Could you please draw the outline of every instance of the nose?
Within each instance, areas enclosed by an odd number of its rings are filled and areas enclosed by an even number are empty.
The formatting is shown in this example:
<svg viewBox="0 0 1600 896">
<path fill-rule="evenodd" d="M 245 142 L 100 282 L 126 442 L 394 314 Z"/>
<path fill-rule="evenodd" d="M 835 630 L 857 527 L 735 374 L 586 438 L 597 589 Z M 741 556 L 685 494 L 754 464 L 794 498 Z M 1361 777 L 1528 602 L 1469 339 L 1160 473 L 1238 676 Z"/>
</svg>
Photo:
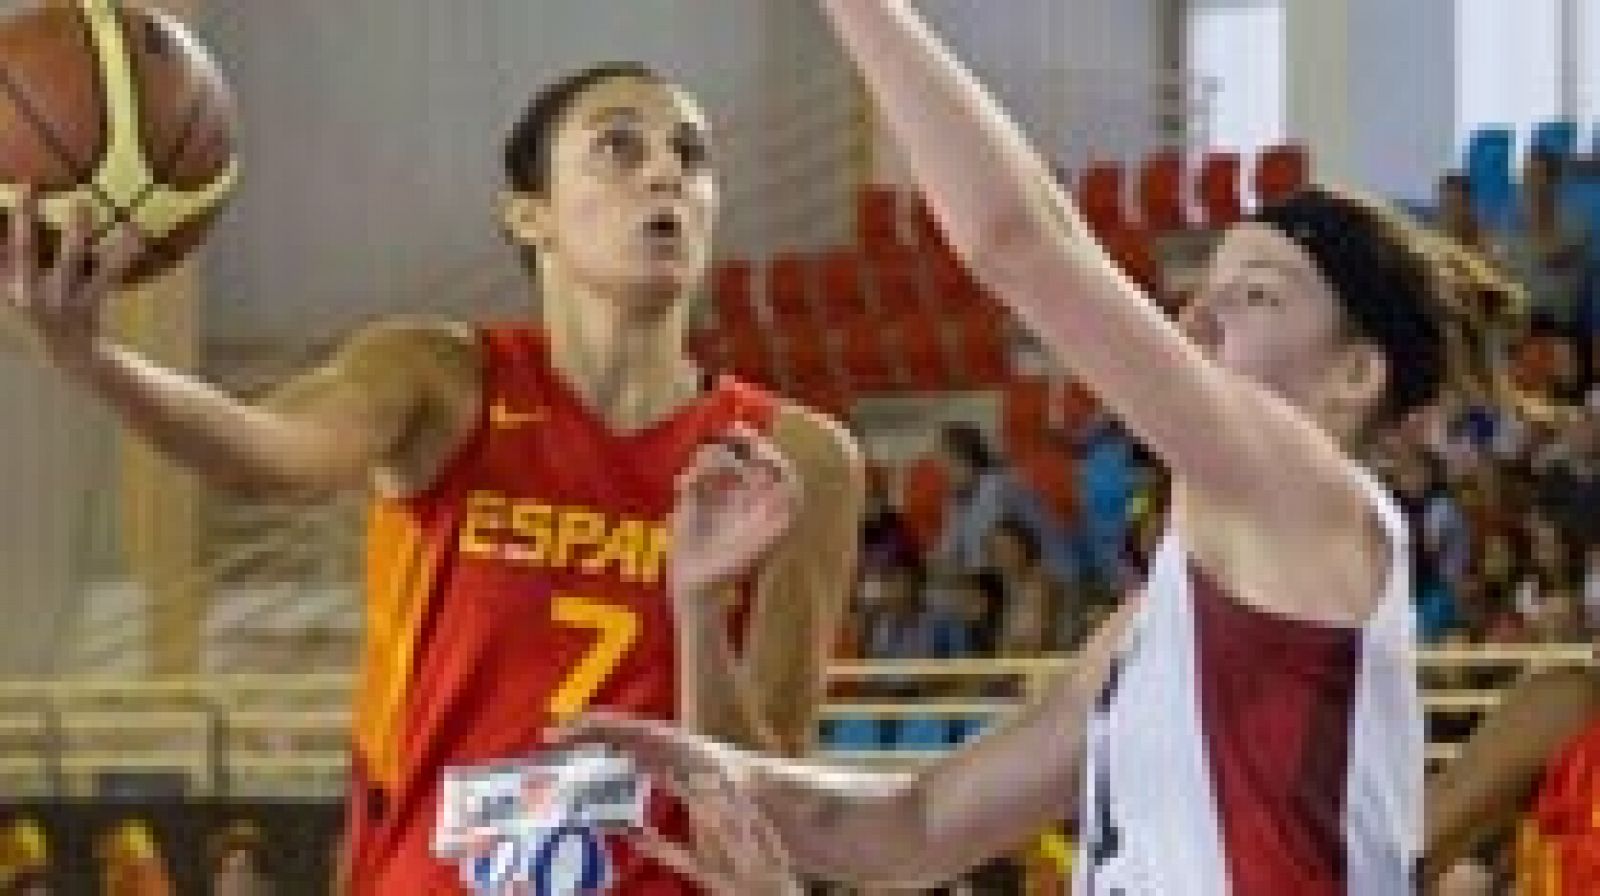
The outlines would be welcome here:
<svg viewBox="0 0 1600 896">
<path fill-rule="evenodd" d="M 657 146 L 650 154 L 643 173 L 646 183 L 651 194 L 675 197 L 683 194 L 686 176 L 685 167 L 677 152 L 671 146 Z"/>
<path fill-rule="evenodd" d="M 1196 303 L 1185 310 L 1182 319 L 1182 329 L 1194 342 L 1207 351 L 1213 350 L 1220 346 L 1222 334 L 1220 321 L 1214 311 L 1202 304 Z"/>
</svg>

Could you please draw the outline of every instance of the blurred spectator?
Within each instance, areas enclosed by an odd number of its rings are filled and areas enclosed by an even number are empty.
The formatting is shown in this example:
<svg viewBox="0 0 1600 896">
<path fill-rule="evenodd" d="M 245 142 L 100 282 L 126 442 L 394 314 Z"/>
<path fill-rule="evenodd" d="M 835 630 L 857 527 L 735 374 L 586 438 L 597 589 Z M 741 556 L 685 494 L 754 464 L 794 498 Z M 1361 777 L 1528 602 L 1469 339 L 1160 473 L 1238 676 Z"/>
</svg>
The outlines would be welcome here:
<svg viewBox="0 0 1600 896">
<path fill-rule="evenodd" d="M 269 896 L 271 889 L 264 873 L 263 863 L 264 837 L 258 828 L 247 822 L 241 822 L 228 827 L 211 843 L 212 896 Z"/>
<path fill-rule="evenodd" d="M 1133 440 L 1114 417 L 1102 411 L 1096 413 L 1083 428 L 1077 443 L 1077 455 L 1080 503 L 1078 542 L 1079 584 L 1093 589 L 1096 594 L 1119 591 L 1127 577 L 1125 550 L 1129 534 L 1131 503 L 1136 484 L 1135 449 Z"/>
<path fill-rule="evenodd" d="M 1008 465 L 991 449 L 980 430 L 967 424 L 949 424 L 942 430 L 941 449 L 951 472 L 952 505 L 946 517 L 946 529 L 939 539 L 931 558 L 944 572 L 972 572 L 984 567 L 986 538 L 1003 517 L 1019 519 L 1036 534 L 1047 566 L 1053 574 L 1064 577 L 1071 575 L 1070 548 L 1059 524 L 1054 520 L 1042 499 L 1023 484 Z"/>
<path fill-rule="evenodd" d="M 1439 178 L 1437 195 L 1438 209 L 1437 227 L 1442 232 L 1463 245 L 1486 253 L 1490 248 L 1472 203 L 1470 180 L 1463 172 L 1450 172 Z"/>
<path fill-rule="evenodd" d="M 1600 540 L 1600 475 L 1600 420 L 1588 413 L 1572 414 L 1555 429 L 1553 438 L 1539 449 L 1533 465 L 1536 478 L 1536 500 L 1547 516 L 1558 527 L 1568 544 L 1587 545 Z"/>
<path fill-rule="evenodd" d="M 997 654 L 1001 656 L 1035 656 L 1049 651 L 1074 649 L 1084 638 L 1082 607 L 1071 608 L 1061 585 L 1043 567 L 1040 546 L 1032 530 L 1020 521 L 1007 517 L 991 532 L 988 542 L 988 565 L 993 568 L 1002 594 Z"/>
<path fill-rule="evenodd" d="M 1535 151 L 1530 153 L 1524 167 L 1521 188 L 1522 205 L 1521 220 L 1513 231 L 1500 236 L 1498 256 L 1505 266 L 1529 291 L 1535 316 L 1555 323 L 1569 333 L 1577 321 L 1586 253 L 1586 235 L 1582 225 L 1561 215 L 1558 197 L 1561 163 L 1558 157 L 1547 152 Z"/>
<path fill-rule="evenodd" d="M 902 513 L 891 502 L 884 476 L 869 476 L 867 482 L 867 505 L 862 526 L 861 555 L 860 560 L 863 572 L 911 564 L 917 559 L 916 541 Z"/>
</svg>

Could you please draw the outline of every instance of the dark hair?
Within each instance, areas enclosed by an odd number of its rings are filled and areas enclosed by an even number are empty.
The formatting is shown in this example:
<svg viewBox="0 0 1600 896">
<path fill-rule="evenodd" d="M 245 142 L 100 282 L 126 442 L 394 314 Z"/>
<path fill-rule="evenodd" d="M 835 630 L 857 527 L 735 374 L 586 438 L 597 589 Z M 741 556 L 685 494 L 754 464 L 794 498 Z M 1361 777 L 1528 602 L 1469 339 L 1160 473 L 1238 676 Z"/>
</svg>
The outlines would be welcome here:
<svg viewBox="0 0 1600 896">
<path fill-rule="evenodd" d="M 1447 383 L 1477 382 L 1511 397 L 1494 353 L 1492 334 L 1497 322 L 1521 316 L 1527 307 L 1526 293 L 1465 246 L 1425 228 L 1380 201 L 1325 187 L 1312 187 L 1258 213 L 1257 219 L 1286 233 L 1312 255 L 1320 271 L 1327 277 L 1355 336 L 1373 344 L 1384 354 L 1388 369 L 1386 390 L 1377 412 L 1377 423 L 1393 423 L 1437 400 Z"/>
<path fill-rule="evenodd" d="M 1560 176 L 1563 165 L 1563 157 L 1551 148 L 1542 146 L 1531 149 L 1528 153 L 1525 163 L 1525 167 L 1540 167 L 1548 171 L 1553 179 Z"/>
<path fill-rule="evenodd" d="M 1011 537 L 1019 544 L 1025 559 L 1030 565 L 1039 561 L 1042 556 L 1042 543 L 1036 531 L 1020 518 L 1013 515 L 1006 515 L 996 525 L 993 532 Z"/>
<path fill-rule="evenodd" d="M 1446 173 L 1440 178 L 1439 185 L 1459 190 L 1463 195 L 1471 196 L 1473 191 L 1471 179 L 1466 173 L 1459 171 L 1451 171 Z"/>
<path fill-rule="evenodd" d="M 946 451 L 973 469 L 981 472 L 990 470 L 999 466 L 999 461 L 982 433 L 976 426 L 960 423 L 952 423 L 944 426 L 941 434 L 941 442 Z"/>
<path fill-rule="evenodd" d="M 613 80 L 634 79 L 660 83 L 664 79 L 647 65 L 635 62 L 609 62 L 593 66 L 566 76 L 538 93 L 528 104 L 506 140 L 504 152 L 504 162 L 508 184 L 518 192 L 542 194 L 549 188 L 552 177 L 552 151 L 558 129 L 566 114 L 581 96 L 591 88 Z"/>
</svg>

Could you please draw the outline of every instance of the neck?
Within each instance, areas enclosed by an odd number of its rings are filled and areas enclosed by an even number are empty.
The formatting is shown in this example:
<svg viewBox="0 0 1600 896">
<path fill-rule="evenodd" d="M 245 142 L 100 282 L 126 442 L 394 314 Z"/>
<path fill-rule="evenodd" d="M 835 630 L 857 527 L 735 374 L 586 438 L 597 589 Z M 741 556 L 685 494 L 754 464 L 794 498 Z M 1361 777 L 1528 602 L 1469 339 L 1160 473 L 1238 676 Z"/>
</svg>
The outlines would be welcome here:
<svg viewBox="0 0 1600 896">
<path fill-rule="evenodd" d="M 542 271 L 543 322 L 548 334 L 551 362 L 555 370 L 594 409 L 615 426 L 632 429 L 671 412 L 699 388 L 699 371 L 683 352 L 687 326 L 686 302 L 679 296 L 657 302 L 643 302 L 612 295 L 577 282 L 554 264 L 546 264 Z"/>
</svg>

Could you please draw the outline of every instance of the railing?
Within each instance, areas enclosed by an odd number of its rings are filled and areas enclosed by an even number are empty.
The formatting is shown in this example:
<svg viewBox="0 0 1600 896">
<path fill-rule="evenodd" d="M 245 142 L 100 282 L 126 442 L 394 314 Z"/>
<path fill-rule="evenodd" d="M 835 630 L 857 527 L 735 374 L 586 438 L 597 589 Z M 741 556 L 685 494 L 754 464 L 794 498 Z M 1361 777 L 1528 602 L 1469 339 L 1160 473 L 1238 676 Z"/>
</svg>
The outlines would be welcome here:
<svg viewBox="0 0 1600 896">
<path fill-rule="evenodd" d="M 219 676 L 201 679 L 0 681 L 0 798 L 88 797 L 110 786 L 137 787 L 141 775 L 153 787 L 215 797 L 330 797 L 342 793 L 346 769 L 351 677 L 344 674 Z M 1070 657 L 892 662 L 834 665 L 829 676 L 839 683 L 918 680 L 1012 683 L 1016 698 L 836 701 L 825 705 L 822 718 L 914 718 L 993 719 L 1042 694 L 1053 677 L 1071 667 Z M 1521 670 L 1595 665 L 1595 653 L 1588 644 L 1431 650 L 1418 652 L 1418 670 Z M 1425 710 L 1434 715 L 1476 715 L 1497 707 L 1502 693 L 1494 687 L 1426 689 Z M 901 765 L 931 760 L 944 750 L 887 748 L 879 750 L 824 750 L 824 755 L 842 762 Z M 1458 742 L 1430 743 L 1429 761 L 1446 762 L 1456 754 Z"/>
</svg>

